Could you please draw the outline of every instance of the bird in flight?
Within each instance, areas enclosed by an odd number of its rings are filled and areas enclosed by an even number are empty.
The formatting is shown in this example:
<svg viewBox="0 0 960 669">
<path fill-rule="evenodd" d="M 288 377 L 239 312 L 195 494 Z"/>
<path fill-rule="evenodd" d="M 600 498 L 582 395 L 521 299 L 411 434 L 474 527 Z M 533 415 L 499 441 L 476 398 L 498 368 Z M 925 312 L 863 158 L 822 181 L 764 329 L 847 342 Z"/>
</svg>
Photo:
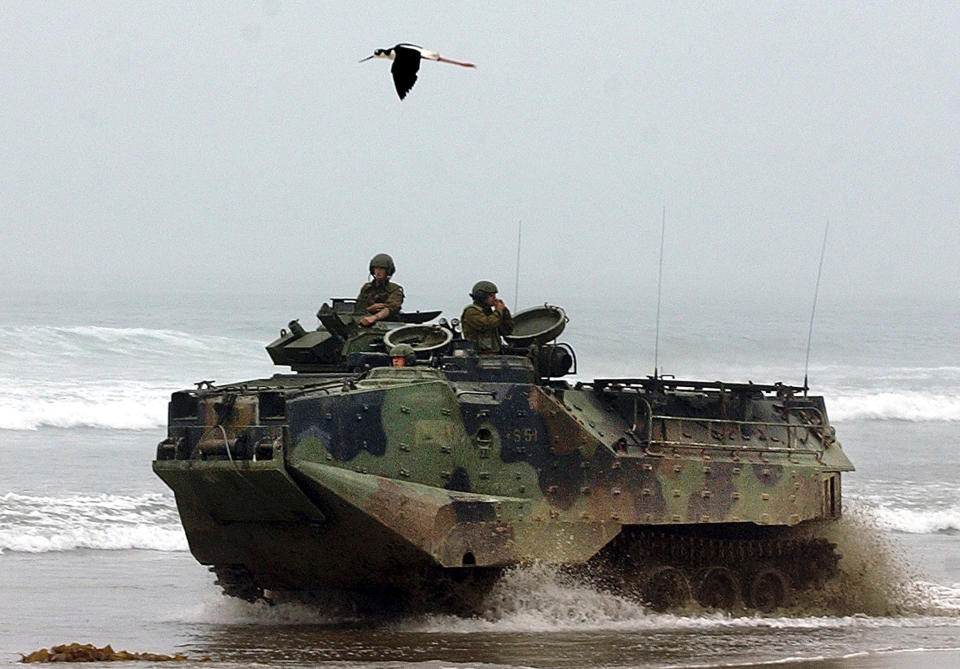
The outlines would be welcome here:
<svg viewBox="0 0 960 669">
<path fill-rule="evenodd" d="M 438 53 L 413 44 L 401 43 L 390 48 L 384 49 L 376 49 L 372 55 L 361 60 L 361 62 L 375 58 L 381 58 L 393 60 L 391 71 L 397 92 L 402 101 L 416 82 L 421 59 L 425 59 L 457 65 L 464 67 L 475 68 L 474 64 L 452 60 L 441 57 Z"/>
</svg>

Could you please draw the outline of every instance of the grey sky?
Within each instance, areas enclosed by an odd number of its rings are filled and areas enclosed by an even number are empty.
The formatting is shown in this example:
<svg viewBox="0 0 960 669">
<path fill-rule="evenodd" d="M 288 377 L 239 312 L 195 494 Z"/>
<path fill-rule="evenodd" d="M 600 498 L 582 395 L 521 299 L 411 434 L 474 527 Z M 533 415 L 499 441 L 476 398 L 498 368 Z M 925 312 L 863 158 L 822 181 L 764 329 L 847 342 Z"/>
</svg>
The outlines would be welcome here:
<svg viewBox="0 0 960 669">
<path fill-rule="evenodd" d="M 129 2 L 44 3 L 0 2 L 0 281 L 9 286 L 266 291 L 302 291 L 318 297 L 356 293 L 371 254 L 390 251 L 414 308 L 458 305 L 477 278 L 495 279 L 512 305 L 518 220 L 524 221 L 520 300 L 564 302 L 563 295 L 654 294 L 662 206 L 667 213 L 665 290 L 703 295 L 800 296 L 808 308 L 825 221 L 831 224 L 822 291 L 834 299 L 925 295 L 960 300 L 960 2 L 677 3 L 163 3 Z M 402 104 L 394 93 L 387 62 L 357 60 L 403 40 L 479 65 L 476 71 L 424 62 L 416 87 Z"/>
</svg>

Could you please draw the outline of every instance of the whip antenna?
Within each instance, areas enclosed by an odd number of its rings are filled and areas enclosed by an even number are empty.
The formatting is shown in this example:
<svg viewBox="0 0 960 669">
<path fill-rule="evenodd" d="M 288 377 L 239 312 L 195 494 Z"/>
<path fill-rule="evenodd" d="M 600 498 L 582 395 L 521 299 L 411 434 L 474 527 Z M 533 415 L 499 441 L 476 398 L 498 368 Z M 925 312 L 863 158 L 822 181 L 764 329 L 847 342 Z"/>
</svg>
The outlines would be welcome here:
<svg viewBox="0 0 960 669">
<path fill-rule="evenodd" d="M 812 337 L 812 333 L 815 313 L 824 258 L 828 231 L 829 227 L 829 218 L 825 226 L 817 275 L 814 296 L 809 325 L 804 372 L 804 394 L 808 389 L 808 370 Z"/>
<path fill-rule="evenodd" d="M 662 210 L 662 218 L 660 248 L 659 261 L 657 291 L 656 328 L 655 341 L 655 360 L 654 379 L 658 378 L 658 358 L 659 340 L 660 322 L 662 283 L 663 253 L 664 249 L 665 225 L 665 205 Z"/>
<path fill-rule="evenodd" d="M 519 290 L 520 257 L 521 247 L 522 224 L 522 220 L 518 220 L 518 227 L 517 256 L 516 263 L 515 286 L 515 306 L 514 311 L 516 312 L 518 308 Z"/>
</svg>

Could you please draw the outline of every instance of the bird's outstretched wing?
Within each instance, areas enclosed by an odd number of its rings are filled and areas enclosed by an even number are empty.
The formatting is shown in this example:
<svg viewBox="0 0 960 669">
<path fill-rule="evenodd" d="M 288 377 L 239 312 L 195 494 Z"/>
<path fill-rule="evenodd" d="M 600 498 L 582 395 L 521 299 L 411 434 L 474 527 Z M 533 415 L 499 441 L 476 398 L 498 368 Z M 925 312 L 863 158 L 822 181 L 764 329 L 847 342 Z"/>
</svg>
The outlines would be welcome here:
<svg viewBox="0 0 960 669">
<path fill-rule="evenodd" d="M 398 48 L 395 53 L 395 57 L 391 69 L 392 74 L 397 92 L 401 101 L 406 96 L 417 80 L 417 73 L 419 69 L 421 57 L 419 52 L 411 49 L 404 49 Z"/>
</svg>

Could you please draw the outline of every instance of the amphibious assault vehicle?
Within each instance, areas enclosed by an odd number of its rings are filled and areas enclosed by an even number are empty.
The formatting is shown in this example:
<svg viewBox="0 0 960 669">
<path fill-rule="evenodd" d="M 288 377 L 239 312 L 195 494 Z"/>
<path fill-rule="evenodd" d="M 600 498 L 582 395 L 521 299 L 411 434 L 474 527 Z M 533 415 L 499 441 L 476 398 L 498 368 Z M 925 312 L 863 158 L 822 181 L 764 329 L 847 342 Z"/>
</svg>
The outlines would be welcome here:
<svg viewBox="0 0 960 669">
<path fill-rule="evenodd" d="M 816 531 L 841 515 L 841 473 L 853 469 L 836 438 L 821 397 L 807 395 L 806 387 L 683 380 L 661 377 L 564 380 L 577 369 L 571 346 L 556 341 L 568 319 L 561 308 L 547 305 L 519 312 L 504 354 L 479 356 L 458 334 L 458 322 L 434 321 L 440 312 L 401 314 L 397 320 L 360 328 L 352 300 L 337 299 L 319 310 L 320 327 L 309 332 L 294 320 L 267 349 L 274 362 L 293 370 L 267 378 L 221 385 L 205 382 L 171 395 L 168 435 L 158 446 L 154 470 L 173 490 L 192 554 L 211 569 L 226 594 L 250 600 L 341 589 L 456 610 L 472 610 L 506 567 L 536 562 L 564 565 L 661 610 L 694 601 L 707 608 L 773 610 L 836 575 L 840 555 Z"/>
</svg>

